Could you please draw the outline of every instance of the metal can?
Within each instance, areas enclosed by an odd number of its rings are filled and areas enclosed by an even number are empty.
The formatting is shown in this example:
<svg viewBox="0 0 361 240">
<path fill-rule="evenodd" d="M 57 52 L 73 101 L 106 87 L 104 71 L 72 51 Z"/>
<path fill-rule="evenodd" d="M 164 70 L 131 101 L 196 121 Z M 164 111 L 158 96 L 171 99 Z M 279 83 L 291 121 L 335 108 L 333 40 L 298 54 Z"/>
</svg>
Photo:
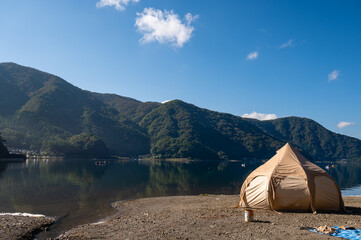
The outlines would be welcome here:
<svg viewBox="0 0 361 240">
<path fill-rule="evenodd" d="M 249 209 L 245 209 L 245 222 L 252 222 L 253 220 L 254 213 L 253 210 Z"/>
</svg>

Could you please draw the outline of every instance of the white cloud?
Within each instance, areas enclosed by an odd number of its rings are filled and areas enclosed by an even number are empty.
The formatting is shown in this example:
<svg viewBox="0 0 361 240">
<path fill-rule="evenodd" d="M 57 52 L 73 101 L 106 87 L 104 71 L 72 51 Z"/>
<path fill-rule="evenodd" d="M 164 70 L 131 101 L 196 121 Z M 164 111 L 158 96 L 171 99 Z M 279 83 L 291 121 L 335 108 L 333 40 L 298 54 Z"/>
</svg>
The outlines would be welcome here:
<svg viewBox="0 0 361 240">
<path fill-rule="evenodd" d="M 279 48 L 283 48 L 292 47 L 293 45 L 293 41 L 295 40 L 291 39 L 281 45 L 280 47 L 279 45 Z"/>
<path fill-rule="evenodd" d="M 331 72 L 328 76 L 328 80 L 331 81 L 336 80 L 338 78 L 339 74 L 339 70 L 335 70 Z"/>
<path fill-rule="evenodd" d="M 357 124 L 354 122 L 344 122 L 342 121 L 338 123 L 337 126 L 340 130 L 341 129 L 349 126 Z"/>
<path fill-rule="evenodd" d="M 275 114 L 267 114 L 261 113 L 253 112 L 249 114 L 247 113 L 242 115 L 243 118 L 249 118 L 261 120 L 261 121 L 266 120 L 270 120 L 277 119 L 277 115 Z"/>
<path fill-rule="evenodd" d="M 115 7 L 116 10 L 120 11 L 124 10 L 126 6 L 127 6 L 129 2 L 138 2 L 141 0 L 101 0 L 95 5 L 99 8 L 104 7 Z"/>
<path fill-rule="evenodd" d="M 250 60 L 254 60 L 258 58 L 258 53 L 259 52 L 255 51 L 253 52 L 252 52 L 247 55 L 247 59 Z"/>
<path fill-rule="evenodd" d="M 172 11 L 163 11 L 152 8 L 145 8 L 142 13 L 137 13 L 137 16 L 135 25 L 137 29 L 143 36 L 140 40 L 140 42 L 145 43 L 154 42 L 156 41 L 162 44 L 169 43 L 176 47 L 183 47 L 184 43 L 188 42 L 192 36 L 192 32 L 194 31 L 194 27 L 190 25 L 194 20 L 198 18 L 198 15 L 194 16 L 190 13 L 187 13 L 184 18 L 184 23 L 179 17 L 179 16 Z"/>
<path fill-rule="evenodd" d="M 171 101 L 173 100 L 166 100 L 162 102 L 160 103 L 162 104 L 164 104 Z"/>
</svg>

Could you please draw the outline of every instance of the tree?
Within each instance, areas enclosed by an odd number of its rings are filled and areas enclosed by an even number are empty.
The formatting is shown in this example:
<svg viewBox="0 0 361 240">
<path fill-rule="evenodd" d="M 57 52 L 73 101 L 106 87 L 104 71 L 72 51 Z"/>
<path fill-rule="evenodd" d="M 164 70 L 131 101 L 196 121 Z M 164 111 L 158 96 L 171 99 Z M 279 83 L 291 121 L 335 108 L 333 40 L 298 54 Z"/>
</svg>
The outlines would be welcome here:
<svg viewBox="0 0 361 240">
<path fill-rule="evenodd" d="M 6 147 L 3 143 L 6 141 L 2 139 L 1 134 L 0 136 L 0 157 L 4 157 L 8 155 L 9 155 L 8 149 Z"/>
</svg>

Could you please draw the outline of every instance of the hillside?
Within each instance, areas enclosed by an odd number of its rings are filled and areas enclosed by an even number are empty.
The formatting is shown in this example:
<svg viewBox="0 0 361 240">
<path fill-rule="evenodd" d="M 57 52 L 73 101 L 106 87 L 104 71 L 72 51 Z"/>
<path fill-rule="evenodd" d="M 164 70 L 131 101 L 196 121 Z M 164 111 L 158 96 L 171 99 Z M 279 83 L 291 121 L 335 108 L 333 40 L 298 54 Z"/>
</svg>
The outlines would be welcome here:
<svg viewBox="0 0 361 240">
<path fill-rule="evenodd" d="M 107 104 L 116 109 L 120 113 L 137 122 L 138 122 L 146 115 L 154 109 L 160 106 L 161 104 L 162 103 L 154 102 L 143 102 L 130 98 L 121 96 L 114 94 L 108 94 L 92 93 L 93 95 L 103 102 Z"/>
<path fill-rule="evenodd" d="M 12 92 L 5 98 L 1 99 L 1 105 L 16 102 L 0 113 L 0 126 L 3 137 L 7 140 L 9 146 L 23 148 L 39 149 L 58 154 L 62 152 L 73 155 L 95 146 L 90 146 L 87 138 L 92 137 L 98 138 L 91 143 L 100 141 L 109 149 L 103 148 L 99 155 L 107 156 L 108 149 L 113 153 L 124 155 L 135 155 L 148 152 L 148 138 L 135 122 L 129 120 L 115 109 L 99 100 L 91 94 L 76 87 L 56 76 L 11 63 L 2 63 L 0 67 L 0 83 L 4 83 Z M 71 138 L 85 137 L 82 141 L 86 145 L 72 144 Z M 2 88 L 0 95 L 4 93 Z"/>
<path fill-rule="evenodd" d="M 106 157 L 110 155 L 127 156 L 135 156 L 149 154 L 156 158 L 184 158 L 219 159 L 270 158 L 284 143 L 289 142 L 313 160 L 325 160 L 334 161 L 343 159 L 350 160 L 361 159 L 361 140 L 331 132 L 312 120 L 298 117 L 291 117 L 267 121 L 253 120 L 200 108 L 191 104 L 176 100 L 162 104 L 155 102 L 142 102 L 134 99 L 113 94 L 103 94 L 86 91 L 76 87 L 56 76 L 30 68 L 11 63 L 0 63 L 0 72 L 0 132 L 9 147 L 37 150 L 49 154 L 88 157 Z"/>
<path fill-rule="evenodd" d="M 331 132 L 316 122 L 310 119 L 297 117 L 289 117 L 273 120 L 264 121 L 252 120 L 248 121 L 260 128 L 266 133 L 291 143 L 302 148 L 308 155 L 318 160 L 353 159 L 361 158 L 361 141 L 358 139 Z"/>
<path fill-rule="evenodd" d="M 272 156 L 276 150 L 285 143 L 267 134 L 243 119 L 229 114 L 220 113 L 202 109 L 190 104 L 178 100 L 174 100 L 166 103 L 154 110 L 143 118 L 139 125 L 146 128 L 151 138 L 151 151 L 152 155 L 162 158 L 189 157 L 207 159 L 216 159 L 220 158 L 229 159 L 256 158 L 266 158 Z"/>
</svg>

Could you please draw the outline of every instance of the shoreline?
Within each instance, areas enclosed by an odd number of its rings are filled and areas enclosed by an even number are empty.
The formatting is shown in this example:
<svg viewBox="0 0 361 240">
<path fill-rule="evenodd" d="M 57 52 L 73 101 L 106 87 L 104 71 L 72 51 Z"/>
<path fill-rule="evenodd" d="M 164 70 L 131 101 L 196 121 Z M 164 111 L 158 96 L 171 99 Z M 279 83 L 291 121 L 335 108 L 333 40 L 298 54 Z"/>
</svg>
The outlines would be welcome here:
<svg viewBox="0 0 361 240">
<path fill-rule="evenodd" d="M 181 196 L 146 198 L 116 202 L 112 205 L 118 210 L 115 214 L 95 223 L 86 224 L 75 227 L 55 238 L 60 240 L 71 239 L 233 239 L 317 239 L 329 239 L 333 237 L 321 235 L 305 230 L 309 228 L 325 225 L 361 228 L 361 196 L 351 196 L 343 197 L 347 210 L 352 213 L 319 213 L 315 215 L 310 212 L 301 213 L 289 212 L 276 213 L 270 210 L 255 209 L 255 221 L 248 223 L 244 221 L 244 209 L 236 208 L 240 195 L 199 195 L 197 196 Z"/>
<path fill-rule="evenodd" d="M 49 226 L 50 226 L 58 219 L 54 217 L 48 217 L 40 214 L 18 213 L 0 213 L 0 239 L 32 239 L 39 233 L 43 231 L 47 231 Z"/>
<path fill-rule="evenodd" d="M 239 199 L 239 195 L 210 195 L 182 196 L 170 196 L 117 201 L 110 205 L 118 212 L 94 222 L 73 227 L 55 238 L 59 240 L 72 239 L 185 239 L 282 239 L 329 239 L 333 237 L 313 233 L 304 229 L 325 225 L 353 227 L 357 229 L 361 228 L 361 196 L 343 196 L 347 210 L 352 213 L 319 213 L 315 215 L 310 212 L 301 213 L 289 212 L 276 213 L 270 210 L 255 209 L 254 222 L 248 223 L 244 221 L 244 208 L 235 208 Z M 4 236 L 4 239 L 31 239 L 40 232 L 44 231 L 55 222 L 56 218 L 43 216 L 37 217 L 0 215 L 0 236 Z"/>
</svg>

